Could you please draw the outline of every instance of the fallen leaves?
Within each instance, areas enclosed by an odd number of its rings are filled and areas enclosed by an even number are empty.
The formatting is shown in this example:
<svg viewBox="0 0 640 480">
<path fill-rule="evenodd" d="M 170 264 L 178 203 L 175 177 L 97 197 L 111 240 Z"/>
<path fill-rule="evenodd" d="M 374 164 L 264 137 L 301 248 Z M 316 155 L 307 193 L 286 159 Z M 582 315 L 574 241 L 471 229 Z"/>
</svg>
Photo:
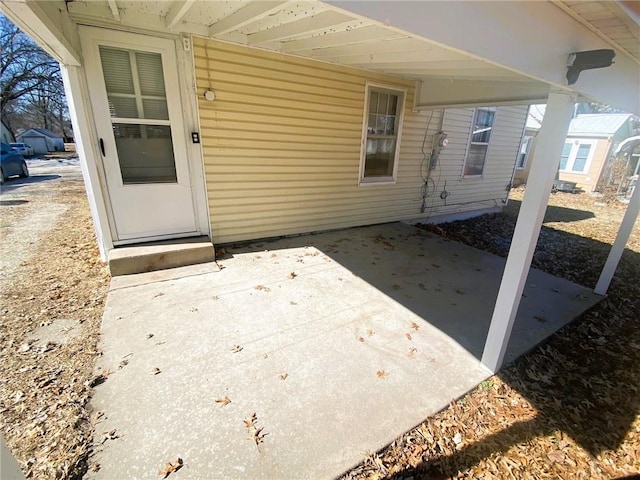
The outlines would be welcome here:
<svg viewBox="0 0 640 480">
<path fill-rule="evenodd" d="M 165 463 L 165 465 L 158 471 L 158 475 L 160 475 L 164 478 L 167 478 L 171 474 L 176 472 L 182 468 L 184 464 L 182 458 L 178 457 L 172 462 L 170 461 Z"/>
<path fill-rule="evenodd" d="M 258 285 L 253 289 L 260 291 L 269 292 L 270 290 L 271 289 L 263 285 Z"/>
<path fill-rule="evenodd" d="M 114 429 L 107 432 L 103 432 L 101 442 L 99 443 L 103 444 L 107 441 L 110 440 L 114 440 L 118 438 L 119 438 L 119 436 L 116 429 Z"/>
<path fill-rule="evenodd" d="M 376 372 L 376 376 L 380 379 L 384 379 L 388 378 L 389 374 L 389 373 L 383 370 L 380 370 Z"/>
<path fill-rule="evenodd" d="M 416 322 L 412 322 L 411 324 L 411 328 L 416 331 L 417 331 L 421 328 L 420 327 Z"/>
<path fill-rule="evenodd" d="M 239 345 L 234 345 L 231 349 L 232 353 L 238 353 L 242 351 L 243 349 L 243 347 Z"/>
<path fill-rule="evenodd" d="M 289 377 L 288 373 L 282 373 L 284 374 L 279 374 L 278 377 L 279 379 L 284 381 L 285 380 Z"/>
<path fill-rule="evenodd" d="M 295 272 L 291 272 L 286 276 L 290 279 L 294 279 L 298 276 Z"/>
<path fill-rule="evenodd" d="M 111 371 L 106 369 L 99 374 L 99 375 L 95 376 L 92 380 L 88 382 L 88 387 L 93 388 L 105 382 L 111 373 Z"/>
<path fill-rule="evenodd" d="M 152 373 L 153 375 L 157 375 L 161 373 L 161 371 L 158 367 L 154 367 L 156 368 L 153 368 Z"/>
<path fill-rule="evenodd" d="M 258 427 L 257 422 L 258 420 L 257 415 L 255 412 L 245 418 L 243 422 L 248 431 L 250 440 L 253 440 L 259 452 L 261 452 L 260 445 L 263 443 L 265 436 L 269 434 L 264 432 L 264 427 Z"/>
<path fill-rule="evenodd" d="M 219 404 L 220 404 L 221 407 L 223 407 L 231 403 L 231 401 L 227 394 L 225 397 L 217 399 L 215 399 L 215 402 Z"/>
</svg>

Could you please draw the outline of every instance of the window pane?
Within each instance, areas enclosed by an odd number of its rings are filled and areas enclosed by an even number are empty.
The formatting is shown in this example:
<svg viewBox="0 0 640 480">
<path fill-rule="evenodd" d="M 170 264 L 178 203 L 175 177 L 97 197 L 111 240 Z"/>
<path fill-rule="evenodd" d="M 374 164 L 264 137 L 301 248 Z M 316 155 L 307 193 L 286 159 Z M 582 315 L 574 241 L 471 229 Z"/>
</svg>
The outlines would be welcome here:
<svg viewBox="0 0 640 480">
<path fill-rule="evenodd" d="M 158 96 L 165 97 L 165 89 L 161 55 L 157 53 L 135 52 L 141 95 Z"/>
<path fill-rule="evenodd" d="M 530 145 L 531 143 L 532 137 L 524 137 L 520 150 L 518 157 L 517 168 L 524 168 L 528 154 Z"/>
<path fill-rule="evenodd" d="M 155 183 L 173 183 L 177 182 L 170 126 L 165 126 L 113 123 L 113 129 L 122 177 L 124 184 Z"/>
<path fill-rule="evenodd" d="M 473 129 L 472 134 L 472 142 L 489 143 L 490 136 L 495 112 L 490 110 L 478 108 L 475 112 Z"/>
<path fill-rule="evenodd" d="M 368 134 L 375 134 L 376 124 L 376 116 L 371 114 L 370 114 L 368 118 L 367 131 Z"/>
<path fill-rule="evenodd" d="M 588 156 L 590 151 L 591 145 L 587 144 L 580 144 L 573 164 L 572 171 L 577 172 L 584 172 Z"/>
<path fill-rule="evenodd" d="M 393 175 L 393 168 L 395 149 L 395 139 L 367 139 L 367 148 L 365 164 L 365 177 L 389 177 Z"/>
<path fill-rule="evenodd" d="M 565 143 L 563 149 L 561 156 L 561 158 L 559 168 L 561 170 L 565 170 L 568 160 L 572 147 L 572 143 Z"/>
<path fill-rule="evenodd" d="M 134 87 L 133 80 L 130 57 L 128 51 L 100 46 L 99 49 L 106 85 L 106 89 L 108 93 L 119 93 L 134 94 Z"/>
<path fill-rule="evenodd" d="M 373 90 L 370 94 L 369 111 L 370 114 L 374 114 L 377 113 L 378 97 L 378 93 L 374 91 Z"/>
<path fill-rule="evenodd" d="M 487 145 L 479 145 L 471 144 L 468 156 L 465 165 L 464 174 L 465 176 L 482 175 L 484 167 L 486 157 L 487 149 Z"/>
<path fill-rule="evenodd" d="M 397 112 L 398 95 L 391 95 L 390 98 L 390 102 L 389 109 L 388 113 L 395 116 Z"/>
<path fill-rule="evenodd" d="M 389 95 L 384 93 L 379 93 L 378 96 L 378 104 L 377 113 L 383 115 L 387 113 L 388 105 Z"/>
<path fill-rule="evenodd" d="M 156 119 L 167 120 L 169 119 L 167 103 L 166 100 L 154 99 L 144 99 L 143 102 L 144 116 L 140 118 L 151 119 Z"/>
<path fill-rule="evenodd" d="M 139 113 L 137 107 L 136 99 L 133 97 L 125 97 L 113 95 L 109 95 L 108 100 L 110 113 L 112 117 L 129 118 L 139 118 Z"/>
</svg>

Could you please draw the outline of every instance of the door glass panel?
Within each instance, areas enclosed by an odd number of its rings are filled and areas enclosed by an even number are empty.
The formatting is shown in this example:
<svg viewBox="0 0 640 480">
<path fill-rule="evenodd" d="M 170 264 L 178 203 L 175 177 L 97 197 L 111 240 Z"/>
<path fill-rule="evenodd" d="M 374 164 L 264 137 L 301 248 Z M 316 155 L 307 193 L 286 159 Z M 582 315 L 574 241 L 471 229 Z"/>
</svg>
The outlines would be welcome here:
<svg viewBox="0 0 640 480">
<path fill-rule="evenodd" d="M 173 183 L 177 181 L 170 127 L 166 126 L 135 124 L 126 124 L 112 123 L 122 178 L 124 184 L 159 183 Z"/>
<path fill-rule="evenodd" d="M 141 95 L 165 97 L 165 87 L 162 66 L 161 55 L 156 53 L 142 52 L 135 52 L 135 59 L 137 66 Z"/>
<path fill-rule="evenodd" d="M 166 183 L 177 183 L 173 146 L 165 88 L 162 57 L 159 53 L 145 52 L 100 46 L 100 53 L 120 170 L 123 184 Z M 119 121 L 126 118 L 127 122 Z"/>
<path fill-rule="evenodd" d="M 168 119 L 168 111 L 167 104 L 166 100 L 162 99 L 143 99 L 143 107 L 145 114 L 145 118 L 150 119 L 159 119 L 164 120 Z"/>
<path fill-rule="evenodd" d="M 134 94 L 133 78 L 129 53 L 129 51 L 100 46 L 100 53 L 103 70 L 105 73 L 105 82 L 108 94 Z"/>
</svg>

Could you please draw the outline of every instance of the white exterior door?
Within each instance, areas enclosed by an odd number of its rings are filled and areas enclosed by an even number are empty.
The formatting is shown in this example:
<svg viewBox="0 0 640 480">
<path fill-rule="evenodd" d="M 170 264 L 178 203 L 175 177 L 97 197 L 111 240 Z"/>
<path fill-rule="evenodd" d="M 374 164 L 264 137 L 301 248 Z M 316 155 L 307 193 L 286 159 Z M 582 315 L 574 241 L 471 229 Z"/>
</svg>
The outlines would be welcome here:
<svg viewBox="0 0 640 480">
<path fill-rule="evenodd" d="M 80 33 L 87 78 L 112 215 L 112 222 L 116 232 L 115 242 L 127 242 L 198 233 L 192 190 L 178 74 L 174 40 L 81 26 Z"/>
</svg>

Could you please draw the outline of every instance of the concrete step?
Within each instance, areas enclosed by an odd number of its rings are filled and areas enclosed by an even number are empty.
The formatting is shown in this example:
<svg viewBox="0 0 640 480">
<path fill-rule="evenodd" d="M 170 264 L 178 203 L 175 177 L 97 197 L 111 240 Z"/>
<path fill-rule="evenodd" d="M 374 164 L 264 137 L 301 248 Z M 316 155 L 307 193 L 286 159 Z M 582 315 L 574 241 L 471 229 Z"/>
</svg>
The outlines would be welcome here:
<svg viewBox="0 0 640 480">
<path fill-rule="evenodd" d="M 108 260 L 111 276 L 116 276 L 155 271 L 215 261 L 214 247 L 208 237 L 194 237 L 166 241 L 154 242 L 118 247 L 109 252 Z"/>
</svg>

